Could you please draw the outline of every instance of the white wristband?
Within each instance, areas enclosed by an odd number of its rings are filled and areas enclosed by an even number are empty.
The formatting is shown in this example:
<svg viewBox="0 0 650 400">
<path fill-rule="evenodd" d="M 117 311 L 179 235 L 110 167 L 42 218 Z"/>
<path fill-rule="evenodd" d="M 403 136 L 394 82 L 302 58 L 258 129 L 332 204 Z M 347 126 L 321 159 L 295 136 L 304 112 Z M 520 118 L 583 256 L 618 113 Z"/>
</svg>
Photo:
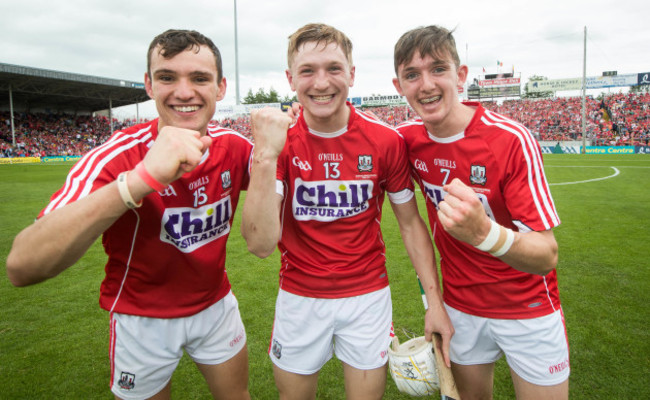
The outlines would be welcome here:
<svg viewBox="0 0 650 400">
<path fill-rule="evenodd" d="M 487 252 L 496 257 L 502 256 L 509 251 L 514 241 L 514 233 L 511 229 L 503 227 L 491 219 L 491 227 L 489 232 L 484 241 L 475 247 L 483 251 Z"/>
<path fill-rule="evenodd" d="M 132 197 L 128 188 L 127 179 L 127 172 L 123 172 L 118 175 L 117 182 L 119 193 L 125 205 L 130 209 L 138 208 L 142 205 L 142 201 L 136 203 Z"/>
<path fill-rule="evenodd" d="M 494 220 L 490 219 L 491 227 L 489 232 L 484 241 L 477 245 L 475 247 L 482 251 L 488 252 L 492 249 L 497 242 L 499 238 L 500 230 L 500 225 L 495 222 Z"/>
<path fill-rule="evenodd" d="M 504 244 L 498 249 L 494 251 L 491 251 L 490 254 L 496 257 L 500 257 L 507 253 L 510 249 L 514 241 L 514 236 L 515 238 L 514 232 L 510 229 L 503 227 L 502 227 L 506 232 L 506 240 Z"/>
</svg>

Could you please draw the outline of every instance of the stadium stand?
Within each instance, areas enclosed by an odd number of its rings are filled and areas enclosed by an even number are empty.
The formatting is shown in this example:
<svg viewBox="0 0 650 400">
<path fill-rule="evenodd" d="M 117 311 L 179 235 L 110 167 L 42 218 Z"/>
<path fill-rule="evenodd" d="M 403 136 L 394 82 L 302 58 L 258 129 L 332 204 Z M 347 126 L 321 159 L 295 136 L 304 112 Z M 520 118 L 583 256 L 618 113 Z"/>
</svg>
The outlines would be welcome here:
<svg viewBox="0 0 650 400">
<path fill-rule="evenodd" d="M 650 140 L 650 93 L 641 94 L 629 93 L 609 95 L 601 100 L 587 97 L 587 133 L 592 145 L 647 145 Z M 488 109 L 519 121 L 531 130 L 540 141 L 552 141 L 556 142 L 582 140 L 582 99 L 578 97 L 557 97 L 559 98 L 528 100 L 507 100 L 500 104 L 488 101 L 481 103 Z M 388 124 L 395 126 L 416 116 L 409 106 L 385 106 L 366 108 Z M 233 118 L 225 118 L 218 122 L 222 125 L 250 136 L 250 125 L 248 116 Z"/>
<path fill-rule="evenodd" d="M 587 98 L 587 137 L 593 145 L 647 145 L 650 133 L 650 94 L 620 93 L 607 96 L 600 101 L 593 98 Z M 540 140 L 553 141 L 582 140 L 582 99 L 578 97 L 561 98 L 530 100 L 508 100 L 499 105 L 492 103 L 483 103 L 486 108 L 519 121 L 530 129 Z"/>
<path fill-rule="evenodd" d="M 34 112 L 41 110 L 55 110 L 61 112 L 80 114 L 88 114 L 100 110 L 143 102 L 149 99 L 146 93 L 143 83 L 130 81 L 35 68 L 10 64 L 0 63 L 0 110 L 9 110 L 11 106 L 16 111 L 30 110 Z"/>
<path fill-rule="evenodd" d="M 240 116 L 233 118 L 225 118 L 218 121 L 212 121 L 217 123 L 221 126 L 230 129 L 234 130 L 252 139 L 250 120 L 249 116 Z"/>
<path fill-rule="evenodd" d="M 112 128 L 120 127 L 119 121 L 105 119 L 103 128 L 101 118 L 91 117 L 95 112 L 107 110 L 109 116 L 114 107 L 141 103 L 148 99 L 143 83 L 137 82 L 42 69 L 10 64 L 0 63 L 0 157 L 55 155 L 79 155 L 107 139 L 111 123 L 119 123 Z M 12 114 L 14 124 L 12 133 Z"/>
<path fill-rule="evenodd" d="M 108 139 L 110 135 L 110 127 L 108 118 L 92 116 L 75 116 L 64 114 L 54 114 L 38 113 L 34 114 L 20 113 L 14 116 L 14 121 L 16 133 L 16 147 L 11 147 L 12 139 L 8 112 L 0 112 L 0 157 L 16 157 L 33 156 L 37 157 L 52 156 L 65 156 L 82 155 Z M 134 120 L 119 121 L 114 118 L 113 124 L 116 129 L 135 124 Z"/>
<path fill-rule="evenodd" d="M 93 116 L 75 116 L 59 113 L 54 114 L 40 113 L 33 114 L 22 112 L 14 116 L 17 146 L 12 148 L 8 112 L 0 112 L 0 157 L 72 155 L 81 155 L 97 145 L 103 143 L 110 135 L 109 118 Z M 601 100 L 587 98 L 587 133 L 592 145 L 620 146 L 625 145 L 650 145 L 650 93 L 620 93 L 606 96 Z M 500 104 L 493 102 L 482 102 L 486 108 L 519 121 L 529 128 L 540 141 L 582 140 L 582 101 L 580 97 L 529 100 L 507 100 Z M 394 126 L 414 117 L 413 111 L 406 105 L 368 108 L 386 123 Z M 251 137 L 250 120 L 248 116 L 227 117 L 214 122 L 234 130 Z M 132 125 L 134 120 L 120 121 L 113 119 L 114 129 Z"/>
<path fill-rule="evenodd" d="M 415 113 L 413 111 L 410 107 L 406 106 L 385 106 L 383 107 L 373 107 L 368 109 L 383 121 L 390 125 L 394 126 L 398 125 L 403 122 L 416 117 Z"/>
</svg>

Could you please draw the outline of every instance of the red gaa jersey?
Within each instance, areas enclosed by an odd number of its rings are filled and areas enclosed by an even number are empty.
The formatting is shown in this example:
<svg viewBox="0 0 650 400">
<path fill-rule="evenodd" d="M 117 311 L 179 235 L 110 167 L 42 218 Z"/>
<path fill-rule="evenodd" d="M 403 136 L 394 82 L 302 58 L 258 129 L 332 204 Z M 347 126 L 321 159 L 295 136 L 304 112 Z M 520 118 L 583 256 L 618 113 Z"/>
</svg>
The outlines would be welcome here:
<svg viewBox="0 0 650 400">
<path fill-rule="evenodd" d="M 491 318 L 514 319 L 532 318 L 549 314 L 561 307 L 555 269 L 544 277 L 519 271 L 487 253 L 454 238 L 438 225 L 437 207 L 447 194 L 441 188 L 456 177 L 474 190 L 481 201 L 488 216 L 503 226 L 522 232 L 548 230 L 560 224 L 544 173 L 540 147 L 531 133 L 523 126 L 505 117 L 486 110 L 478 103 L 464 103 L 476 109 L 473 119 L 465 131 L 448 138 L 438 138 L 428 133 L 421 119 L 404 123 L 398 127 L 406 142 L 412 170 L 425 196 L 429 219 L 436 246 L 441 256 L 441 269 L 443 277 L 443 298 L 448 305 L 469 314 Z"/>
<path fill-rule="evenodd" d="M 281 252 L 280 289 L 305 297 L 328 298 L 348 297 L 368 293 L 386 287 L 388 282 L 385 260 L 385 248 L 380 227 L 384 191 L 388 192 L 398 200 L 399 194 L 412 197 L 413 185 L 410 178 L 404 142 L 395 130 L 354 108 L 349 102 L 351 113 L 348 125 L 339 132 L 323 134 L 309 130 L 302 115 L 289 131 L 285 147 L 278 160 L 278 178 L 284 185 L 282 212 L 282 236 L 278 246 Z"/>
<path fill-rule="evenodd" d="M 213 142 L 195 169 L 174 182 L 163 191 L 145 196 L 142 207 L 125 212 L 103 235 L 102 240 L 108 259 L 100 292 L 100 306 L 108 311 L 157 318 L 173 318 L 193 315 L 220 300 L 229 292 L 230 286 L 225 269 L 225 249 L 240 191 L 248 186 L 248 167 L 252 145 L 245 137 L 233 131 L 210 125 L 207 131 Z M 49 205 L 41 212 L 41 216 L 77 200 L 114 181 L 121 172 L 133 169 L 144 157 L 157 136 L 158 119 L 117 132 L 105 143 L 89 152 L 72 168 L 63 187 L 53 195 Z"/>
</svg>

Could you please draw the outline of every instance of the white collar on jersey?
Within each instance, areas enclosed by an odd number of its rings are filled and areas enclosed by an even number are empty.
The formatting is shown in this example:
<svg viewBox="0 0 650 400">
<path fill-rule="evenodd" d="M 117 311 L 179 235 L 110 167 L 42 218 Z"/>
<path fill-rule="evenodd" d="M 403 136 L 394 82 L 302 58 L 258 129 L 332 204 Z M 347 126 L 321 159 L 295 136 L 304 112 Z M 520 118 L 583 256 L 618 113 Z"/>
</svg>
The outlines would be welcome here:
<svg viewBox="0 0 650 400">
<path fill-rule="evenodd" d="M 328 133 L 319 132 L 314 130 L 310 128 L 308 128 L 309 132 L 314 135 L 325 138 L 332 138 L 337 137 L 347 132 L 347 125 L 339 130 L 334 132 Z"/>
<path fill-rule="evenodd" d="M 203 154 L 201 159 L 199 163 L 199 165 L 203 164 L 208 158 L 210 154 L 210 149 L 208 148 Z"/>
<path fill-rule="evenodd" d="M 463 130 L 459 133 L 452 136 L 443 138 L 437 137 L 433 135 L 429 132 L 427 131 L 429 138 L 434 141 L 438 143 L 452 143 L 459 140 L 463 139 L 464 137 L 465 132 Z"/>
</svg>

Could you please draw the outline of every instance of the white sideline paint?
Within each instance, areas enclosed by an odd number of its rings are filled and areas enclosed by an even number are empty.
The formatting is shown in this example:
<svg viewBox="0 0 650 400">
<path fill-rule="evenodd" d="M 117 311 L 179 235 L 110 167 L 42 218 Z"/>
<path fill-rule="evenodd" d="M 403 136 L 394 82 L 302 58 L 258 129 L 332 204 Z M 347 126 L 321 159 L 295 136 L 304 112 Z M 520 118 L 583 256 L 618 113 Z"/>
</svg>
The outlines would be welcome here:
<svg viewBox="0 0 650 400">
<path fill-rule="evenodd" d="M 570 182 L 553 183 L 549 183 L 549 186 L 562 185 L 567 185 L 585 183 L 604 180 L 609 179 L 615 177 L 620 174 L 620 172 L 617 168 L 613 167 L 608 167 L 614 170 L 614 174 L 604 177 L 591 179 L 587 180 Z M 545 166 L 548 167 L 570 167 L 568 166 Z"/>
<path fill-rule="evenodd" d="M 599 168 L 610 168 L 614 170 L 613 174 L 605 177 L 597 178 L 586 180 L 569 182 L 549 183 L 548 182 L 549 186 L 569 185 L 576 184 L 587 183 L 591 182 L 604 180 L 616 177 L 621 173 L 618 168 L 610 166 L 569 166 L 549 165 L 545 165 L 544 168 Z M 625 168 L 650 168 L 643 166 L 625 166 Z M 415 191 L 421 191 L 419 187 L 416 186 Z"/>
</svg>

